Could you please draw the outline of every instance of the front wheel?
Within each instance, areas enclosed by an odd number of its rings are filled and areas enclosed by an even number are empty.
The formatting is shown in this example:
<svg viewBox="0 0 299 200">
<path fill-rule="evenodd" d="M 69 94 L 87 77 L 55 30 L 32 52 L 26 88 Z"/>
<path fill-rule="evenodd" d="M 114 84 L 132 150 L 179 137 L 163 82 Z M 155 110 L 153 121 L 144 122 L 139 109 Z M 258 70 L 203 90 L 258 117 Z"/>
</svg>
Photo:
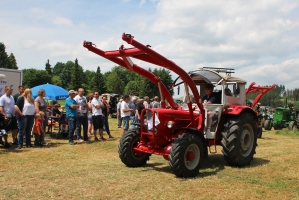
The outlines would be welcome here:
<svg viewBox="0 0 299 200">
<path fill-rule="evenodd" d="M 270 119 L 269 121 L 268 119 L 264 121 L 264 129 L 267 130 L 271 130 L 272 127 L 271 126 Z"/>
<path fill-rule="evenodd" d="M 172 147 L 170 151 L 169 158 L 169 164 L 174 174 L 178 177 L 193 177 L 197 175 L 199 171 L 201 160 L 203 158 L 204 154 L 203 144 L 201 140 L 197 135 L 189 133 L 184 133 L 184 134 L 180 136 L 172 143 Z"/>
<path fill-rule="evenodd" d="M 230 116 L 227 121 L 224 127 L 224 132 L 221 133 L 223 137 L 221 143 L 223 147 L 222 152 L 227 163 L 232 166 L 244 166 L 249 164 L 253 158 L 257 144 L 257 127 L 254 118 L 250 114 L 246 113 L 239 116 Z"/>
<path fill-rule="evenodd" d="M 297 129 L 297 125 L 295 121 L 291 121 L 289 124 L 288 128 L 289 130 L 293 130 L 294 128 Z"/>
<path fill-rule="evenodd" d="M 137 147 L 140 141 L 140 134 L 138 130 L 136 129 L 131 129 L 124 133 L 121 139 L 120 140 L 118 153 L 120 158 L 123 163 L 129 167 L 138 167 L 146 164 L 147 160 L 149 160 L 149 156 L 152 154 L 150 154 L 139 152 L 134 150 L 135 147 Z"/>
</svg>

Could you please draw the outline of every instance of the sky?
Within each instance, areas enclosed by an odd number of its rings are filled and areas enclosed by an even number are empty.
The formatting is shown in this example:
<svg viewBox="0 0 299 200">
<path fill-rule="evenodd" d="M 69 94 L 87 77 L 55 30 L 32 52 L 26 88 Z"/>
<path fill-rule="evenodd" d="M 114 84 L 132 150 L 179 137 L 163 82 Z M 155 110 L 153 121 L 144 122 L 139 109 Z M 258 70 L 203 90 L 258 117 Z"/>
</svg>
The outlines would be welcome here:
<svg viewBox="0 0 299 200">
<path fill-rule="evenodd" d="M 7 54 L 14 53 L 19 69 L 44 69 L 48 58 L 52 67 L 58 62 L 74 61 L 76 57 L 84 70 L 95 70 L 99 65 L 103 73 L 110 71 L 115 64 L 89 51 L 82 45 L 84 40 L 91 41 L 99 48 L 103 50 L 117 50 L 123 43 L 127 48 L 132 47 L 121 39 L 123 32 L 134 35 L 134 39 L 144 44 L 149 44 L 153 49 L 174 62 L 188 72 L 200 67 L 219 67 L 236 69 L 233 75 L 247 80 L 247 85 L 254 81 L 258 85 L 285 85 L 287 89 L 299 88 L 299 0 L 253 0 L 249 1 L 221 0 L 206 1 L 192 0 L 92 0 L 88 1 L 80 0 L 54 0 L 50 1 L 30 0 L 0 0 L 0 42 L 5 43 Z M 159 67 L 144 62 L 136 61 L 138 65 L 147 69 Z M 173 73 L 171 78 L 175 79 L 177 75 Z"/>
</svg>

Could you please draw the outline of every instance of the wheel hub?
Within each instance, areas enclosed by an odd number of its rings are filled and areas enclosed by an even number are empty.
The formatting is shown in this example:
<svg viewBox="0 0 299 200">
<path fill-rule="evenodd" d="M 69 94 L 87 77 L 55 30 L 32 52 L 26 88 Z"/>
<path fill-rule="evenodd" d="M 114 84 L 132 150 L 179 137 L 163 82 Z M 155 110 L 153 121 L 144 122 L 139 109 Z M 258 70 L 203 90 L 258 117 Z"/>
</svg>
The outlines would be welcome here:
<svg viewBox="0 0 299 200">
<path fill-rule="evenodd" d="M 250 145 L 250 133 L 249 131 L 245 129 L 242 134 L 241 139 L 241 146 L 242 150 L 247 151 L 249 149 Z"/>
<path fill-rule="evenodd" d="M 194 160 L 195 156 L 194 153 L 189 151 L 188 153 L 187 151 L 186 158 L 189 162 L 190 161 Z"/>
</svg>

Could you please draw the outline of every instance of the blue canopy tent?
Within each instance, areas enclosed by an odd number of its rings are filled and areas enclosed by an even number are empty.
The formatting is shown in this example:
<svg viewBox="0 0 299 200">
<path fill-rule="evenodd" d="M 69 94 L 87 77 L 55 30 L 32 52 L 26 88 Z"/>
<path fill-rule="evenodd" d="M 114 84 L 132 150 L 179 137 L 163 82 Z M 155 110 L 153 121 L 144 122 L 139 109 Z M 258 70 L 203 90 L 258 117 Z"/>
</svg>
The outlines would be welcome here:
<svg viewBox="0 0 299 200">
<path fill-rule="evenodd" d="M 49 100 L 64 100 L 69 97 L 68 91 L 64 89 L 61 87 L 55 85 L 49 84 L 45 84 L 41 85 L 31 88 L 33 98 L 37 97 L 38 95 L 38 90 L 42 89 L 45 90 L 46 94 L 44 98 L 44 99 Z"/>
</svg>

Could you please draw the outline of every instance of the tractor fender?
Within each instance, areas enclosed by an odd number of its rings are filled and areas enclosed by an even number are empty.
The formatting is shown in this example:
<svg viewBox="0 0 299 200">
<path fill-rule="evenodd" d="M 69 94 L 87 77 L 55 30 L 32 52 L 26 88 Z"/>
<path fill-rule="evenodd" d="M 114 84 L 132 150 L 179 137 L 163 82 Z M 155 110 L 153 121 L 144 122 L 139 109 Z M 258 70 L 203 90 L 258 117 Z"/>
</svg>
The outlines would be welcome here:
<svg viewBox="0 0 299 200">
<path fill-rule="evenodd" d="M 179 130 L 185 130 L 182 132 L 188 132 L 193 134 L 198 135 L 203 142 L 204 143 L 205 143 L 205 139 L 204 135 L 199 129 L 193 128 L 188 128 L 184 127 Z"/>
<path fill-rule="evenodd" d="M 255 121 L 258 122 L 258 113 L 251 108 L 247 106 L 243 106 L 241 105 L 239 106 L 228 106 L 223 112 L 224 115 L 236 115 L 236 116 L 241 114 L 242 113 L 247 113 L 251 114 L 254 118 Z"/>
</svg>

